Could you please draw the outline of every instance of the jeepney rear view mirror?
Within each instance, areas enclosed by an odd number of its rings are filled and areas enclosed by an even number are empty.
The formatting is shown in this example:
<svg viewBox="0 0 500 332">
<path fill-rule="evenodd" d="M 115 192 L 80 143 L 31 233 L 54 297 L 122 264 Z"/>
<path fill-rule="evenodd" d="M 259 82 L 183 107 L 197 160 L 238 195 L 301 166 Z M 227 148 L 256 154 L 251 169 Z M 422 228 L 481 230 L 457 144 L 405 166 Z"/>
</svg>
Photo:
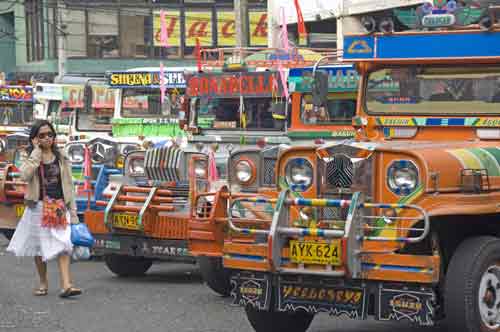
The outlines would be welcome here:
<svg viewBox="0 0 500 332">
<path fill-rule="evenodd" d="M 313 105 L 318 107 L 326 105 L 328 101 L 328 73 L 324 71 L 319 70 L 315 72 L 314 79 L 312 86 Z"/>
</svg>

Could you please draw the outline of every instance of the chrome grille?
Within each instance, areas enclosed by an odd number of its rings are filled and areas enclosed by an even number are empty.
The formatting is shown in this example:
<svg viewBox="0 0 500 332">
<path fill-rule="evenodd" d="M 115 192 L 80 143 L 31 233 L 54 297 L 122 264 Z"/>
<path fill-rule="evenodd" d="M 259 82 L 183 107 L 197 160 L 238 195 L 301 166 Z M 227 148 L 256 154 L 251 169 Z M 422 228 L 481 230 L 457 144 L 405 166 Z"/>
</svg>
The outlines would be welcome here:
<svg viewBox="0 0 500 332">
<path fill-rule="evenodd" d="M 328 161 L 326 167 L 326 178 L 328 185 L 338 188 L 347 188 L 351 187 L 352 183 L 353 173 L 353 164 L 350 158 L 343 154 L 339 154 L 334 156 L 332 160 Z"/>
<path fill-rule="evenodd" d="M 275 170 L 276 161 L 275 159 L 271 159 L 265 158 L 264 161 L 264 171 L 263 184 L 266 185 L 273 185 L 276 183 Z"/>
</svg>

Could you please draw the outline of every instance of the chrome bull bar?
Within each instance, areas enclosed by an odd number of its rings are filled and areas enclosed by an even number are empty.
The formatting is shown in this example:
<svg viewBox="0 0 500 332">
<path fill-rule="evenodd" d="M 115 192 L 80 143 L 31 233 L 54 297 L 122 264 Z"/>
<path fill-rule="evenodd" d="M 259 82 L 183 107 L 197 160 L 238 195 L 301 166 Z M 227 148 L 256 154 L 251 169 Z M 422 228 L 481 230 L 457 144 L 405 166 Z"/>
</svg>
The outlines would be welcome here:
<svg viewBox="0 0 500 332">
<path fill-rule="evenodd" d="M 243 234 L 260 234 L 268 236 L 269 256 L 273 270 L 283 273 L 293 273 L 320 274 L 332 276 L 340 276 L 345 275 L 345 270 L 332 270 L 332 266 L 326 266 L 324 270 L 308 270 L 301 266 L 297 268 L 282 268 L 282 250 L 290 237 L 302 238 L 308 236 L 313 236 L 327 240 L 340 239 L 344 241 L 347 252 L 345 264 L 353 277 L 359 276 L 361 269 L 361 265 L 359 257 L 363 241 L 399 242 L 406 243 L 419 243 L 429 235 L 430 229 L 430 223 L 429 216 L 426 211 L 417 205 L 400 204 L 369 203 L 364 201 L 364 195 L 358 192 L 353 194 L 351 200 L 289 198 L 291 191 L 287 190 L 280 193 L 279 199 L 259 198 L 245 198 L 232 200 L 234 202 L 239 200 L 257 203 L 270 203 L 276 206 L 271 220 L 259 220 L 259 222 L 270 222 L 270 229 L 254 229 L 238 227 L 234 222 L 232 215 L 232 204 L 228 204 L 228 224 L 232 231 Z M 312 228 L 290 227 L 289 210 L 293 207 L 308 207 L 323 208 L 332 207 L 348 209 L 347 217 L 343 229 L 332 229 Z M 415 215 L 407 217 L 376 215 L 372 215 L 367 212 L 374 209 L 412 210 Z M 415 223 L 423 221 L 422 227 L 390 227 L 386 225 L 399 220 L 404 220 Z M 391 233 L 406 232 L 413 232 L 418 234 L 405 236 L 365 235 L 365 231 L 382 231 Z M 373 220 L 385 222 L 383 226 L 369 224 Z"/>
</svg>

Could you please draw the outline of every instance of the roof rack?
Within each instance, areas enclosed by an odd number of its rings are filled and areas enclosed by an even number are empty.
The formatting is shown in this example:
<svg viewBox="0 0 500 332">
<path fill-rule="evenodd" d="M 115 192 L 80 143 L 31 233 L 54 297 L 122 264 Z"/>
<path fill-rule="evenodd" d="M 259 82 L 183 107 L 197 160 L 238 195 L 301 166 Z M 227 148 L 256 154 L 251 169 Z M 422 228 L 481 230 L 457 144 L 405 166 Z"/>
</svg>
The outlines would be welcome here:
<svg viewBox="0 0 500 332">
<path fill-rule="evenodd" d="M 250 47 L 246 48 L 224 48 L 200 49 L 200 60 L 202 68 L 211 67 L 222 67 L 229 64 L 244 64 L 251 67 L 270 68 L 276 67 L 281 64 L 284 68 L 304 67 L 314 65 L 318 59 L 326 56 L 331 57 L 339 57 L 342 51 L 337 49 L 317 48 L 303 48 L 291 47 L 288 51 L 278 48 L 255 48 Z"/>
</svg>

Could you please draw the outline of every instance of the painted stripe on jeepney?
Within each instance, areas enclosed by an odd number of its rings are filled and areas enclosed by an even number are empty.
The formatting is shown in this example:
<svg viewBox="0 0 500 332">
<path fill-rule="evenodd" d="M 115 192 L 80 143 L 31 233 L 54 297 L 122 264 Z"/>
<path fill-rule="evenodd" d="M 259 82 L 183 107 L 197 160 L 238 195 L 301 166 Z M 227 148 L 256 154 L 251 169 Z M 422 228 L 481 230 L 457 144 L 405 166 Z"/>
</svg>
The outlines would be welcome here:
<svg viewBox="0 0 500 332">
<path fill-rule="evenodd" d="M 485 168 L 482 164 L 480 159 L 468 149 L 455 149 L 451 150 L 447 150 L 447 152 L 451 154 L 457 159 L 458 159 L 464 169 L 480 169 Z"/>
<path fill-rule="evenodd" d="M 365 270 L 388 270 L 404 272 L 421 273 L 428 274 L 432 274 L 433 270 L 432 269 L 416 267 L 403 266 L 391 265 L 384 265 L 368 263 L 362 263 L 362 269 Z"/>
<path fill-rule="evenodd" d="M 488 172 L 489 177 L 490 176 L 500 176 L 500 167 L 497 159 L 485 149 L 479 148 L 471 148 L 470 150 L 476 157 L 480 159 L 483 166 Z"/>
<path fill-rule="evenodd" d="M 261 256 L 252 255 L 248 255 L 236 254 L 232 253 L 230 254 L 226 254 L 225 253 L 224 258 L 233 259 L 250 260 L 255 261 L 265 261 L 266 259 L 265 257 Z"/>
<path fill-rule="evenodd" d="M 313 228 L 306 228 L 301 230 L 301 235 L 304 236 L 311 236 L 324 237 L 325 235 L 325 233 L 323 229 Z"/>
<path fill-rule="evenodd" d="M 347 200 L 343 200 L 321 199 L 311 199 L 299 198 L 295 198 L 293 201 L 294 205 L 309 206 L 333 207 L 347 207 L 350 205 L 351 201 Z"/>
<path fill-rule="evenodd" d="M 486 148 L 482 148 L 482 150 L 483 150 L 490 154 L 494 157 L 497 162 L 498 165 L 500 165 L 500 149 L 496 147 L 488 147 Z M 499 167 L 500 169 L 500 166 Z"/>
</svg>

